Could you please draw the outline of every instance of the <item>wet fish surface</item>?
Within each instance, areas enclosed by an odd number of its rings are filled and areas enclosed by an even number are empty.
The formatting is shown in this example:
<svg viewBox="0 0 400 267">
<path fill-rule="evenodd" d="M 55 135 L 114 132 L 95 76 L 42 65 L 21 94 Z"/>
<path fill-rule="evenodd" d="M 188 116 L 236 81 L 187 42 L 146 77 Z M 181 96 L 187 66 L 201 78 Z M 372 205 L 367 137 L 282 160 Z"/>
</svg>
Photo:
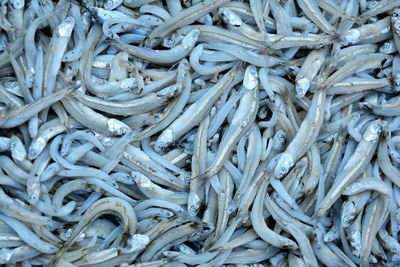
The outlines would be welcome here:
<svg viewBox="0 0 400 267">
<path fill-rule="evenodd" d="M 400 0 L 34 0 L 0 0 L 0 266 L 119 266 L 123 267 L 190 266 L 290 266 L 400 266 Z"/>
</svg>

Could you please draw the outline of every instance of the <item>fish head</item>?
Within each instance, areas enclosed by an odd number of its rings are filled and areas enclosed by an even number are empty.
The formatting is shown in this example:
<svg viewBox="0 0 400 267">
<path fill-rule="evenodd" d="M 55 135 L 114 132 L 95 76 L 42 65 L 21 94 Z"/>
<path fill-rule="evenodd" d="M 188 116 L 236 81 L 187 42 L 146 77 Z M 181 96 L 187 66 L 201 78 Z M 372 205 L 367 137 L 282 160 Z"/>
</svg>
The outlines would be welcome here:
<svg viewBox="0 0 400 267">
<path fill-rule="evenodd" d="M 32 141 L 29 147 L 28 152 L 28 159 L 31 160 L 35 159 L 38 155 L 42 152 L 46 145 L 46 142 L 41 138 L 37 138 L 36 140 Z"/>
<path fill-rule="evenodd" d="M 196 216 L 199 211 L 201 205 L 201 201 L 198 195 L 194 192 L 190 192 L 188 198 L 188 212 L 190 216 Z"/>
<path fill-rule="evenodd" d="M 192 49 L 195 45 L 199 37 L 200 33 L 201 32 L 197 29 L 192 29 L 182 40 L 182 44 L 185 49 Z"/>
<path fill-rule="evenodd" d="M 246 69 L 243 80 L 243 86 L 248 89 L 251 90 L 256 89 L 258 86 L 259 82 L 257 68 L 253 65 L 249 65 Z"/>
<path fill-rule="evenodd" d="M 173 131 L 169 129 L 166 129 L 160 136 L 157 140 L 155 144 L 154 149 L 157 152 L 159 152 L 165 148 L 171 143 L 174 138 L 173 137 Z"/>
<path fill-rule="evenodd" d="M 125 247 L 121 248 L 120 252 L 124 254 L 129 253 L 137 252 L 141 251 L 146 248 L 150 241 L 149 237 L 147 235 L 137 234 L 136 234 L 131 237 L 132 238 L 127 239 Z"/>
<path fill-rule="evenodd" d="M 129 126 L 118 120 L 113 118 L 107 120 L 108 131 L 113 135 L 118 136 L 124 135 L 125 134 L 130 131 L 130 130 Z"/>
<path fill-rule="evenodd" d="M 151 186 L 151 182 L 146 176 L 141 173 L 136 171 L 132 171 L 131 174 L 131 175 L 136 184 L 142 187 L 149 187 Z"/>
<path fill-rule="evenodd" d="M 342 41 L 343 45 L 355 44 L 356 43 L 359 41 L 361 34 L 359 30 L 355 29 L 351 29 L 345 33 L 344 34 L 342 37 Z"/>
<path fill-rule="evenodd" d="M 374 142 L 378 141 L 379 138 L 382 131 L 383 122 L 379 119 L 370 123 L 370 124 L 366 130 L 363 135 L 363 137 L 365 140 Z"/>
<path fill-rule="evenodd" d="M 280 144 L 284 144 L 286 140 L 286 135 L 285 131 L 284 131 L 281 129 L 279 129 L 275 134 L 274 139 Z"/>
<path fill-rule="evenodd" d="M 294 165 L 293 158 L 289 153 L 284 152 L 279 159 L 279 160 L 275 168 L 275 173 L 274 171 L 275 176 L 279 179 L 283 177 L 289 172 L 290 168 Z"/>
<path fill-rule="evenodd" d="M 220 16 L 223 22 L 227 25 L 236 27 L 240 27 L 243 23 L 243 22 L 239 16 L 229 9 L 224 7 L 220 7 L 218 11 L 218 15 Z"/>
<path fill-rule="evenodd" d="M 10 0 L 9 3 L 10 7 L 13 9 L 23 9 L 25 5 L 25 0 Z"/>
<path fill-rule="evenodd" d="M 71 36 L 72 31 L 75 25 L 75 21 L 73 17 L 67 17 L 58 25 L 57 30 L 58 35 L 62 37 L 67 37 Z"/>
<path fill-rule="evenodd" d="M 296 97 L 300 98 L 304 97 L 306 93 L 309 89 L 311 84 L 310 80 L 304 77 L 296 81 L 295 91 L 296 95 Z"/>
</svg>

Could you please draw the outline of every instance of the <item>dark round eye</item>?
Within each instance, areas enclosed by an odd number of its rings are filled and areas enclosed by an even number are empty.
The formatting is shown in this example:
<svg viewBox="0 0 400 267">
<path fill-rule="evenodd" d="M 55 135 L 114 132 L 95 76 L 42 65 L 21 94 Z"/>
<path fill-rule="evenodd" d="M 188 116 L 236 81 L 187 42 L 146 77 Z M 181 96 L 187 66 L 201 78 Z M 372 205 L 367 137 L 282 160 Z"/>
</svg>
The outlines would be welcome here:
<svg viewBox="0 0 400 267">
<path fill-rule="evenodd" d="M 394 12 L 392 15 L 392 18 L 396 18 L 400 15 L 399 14 L 398 12 Z"/>
<path fill-rule="evenodd" d="M 157 149 L 163 149 L 164 146 L 162 142 L 158 142 L 156 145 Z"/>
<path fill-rule="evenodd" d="M 191 213 L 196 214 L 197 212 L 197 208 L 196 207 L 192 205 L 191 207 L 190 205 L 190 209 Z"/>
<path fill-rule="evenodd" d="M 30 199 L 32 201 L 36 201 L 37 199 L 37 194 L 36 196 L 35 194 L 31 196 Z"/>
<path fill-rule="evenodd" d="M 66 231 L 64 234 L 65 237 L 68 238 L 71 236 L 71 231 Z"/>
<path fill-rule="evenodd" d="M 285 167 L 281 167 L 279 171 L 281 175 L 282 174 L 284 174 L 288 171 L 287 170 Z"/>
<path fill-rule="evenodd" d="M 174 44 L 174 39 L 171 37 L 170 37 L 167 39 L 167 43 L 171 45 Z"/>
</svg>

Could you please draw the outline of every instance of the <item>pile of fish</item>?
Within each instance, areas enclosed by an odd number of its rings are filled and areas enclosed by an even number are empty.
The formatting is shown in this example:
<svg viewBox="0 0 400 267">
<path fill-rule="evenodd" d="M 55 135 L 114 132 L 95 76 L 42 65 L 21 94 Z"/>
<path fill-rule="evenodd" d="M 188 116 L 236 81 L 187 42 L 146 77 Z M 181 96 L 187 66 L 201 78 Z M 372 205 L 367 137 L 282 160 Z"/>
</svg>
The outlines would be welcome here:
<svg viewBox="0 0 400 267">
<path fill-rule="evenodd" d="M 92 0 L 2 0 L 0 7 L 0 263 L 9 266 L 179 266 L 370 266 L 400 266 L 400 0 Z"/>
</svg>

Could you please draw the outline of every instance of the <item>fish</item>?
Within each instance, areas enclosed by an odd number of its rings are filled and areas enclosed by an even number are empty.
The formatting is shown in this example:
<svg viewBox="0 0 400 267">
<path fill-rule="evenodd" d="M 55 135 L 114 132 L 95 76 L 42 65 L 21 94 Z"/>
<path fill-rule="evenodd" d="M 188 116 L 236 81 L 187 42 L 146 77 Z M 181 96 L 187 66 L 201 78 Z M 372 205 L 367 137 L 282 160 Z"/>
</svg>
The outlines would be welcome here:
<svg viewBox="0 0 400 267">
<path fill-rule="evenodd" d="M 113 0 L 97 1 L 9 0 L 0 2 L 0 262 L 3 266 L 118 266 L 127 267 L 172 266 L 370 266 L 396 266 L 400 260 L 400 95 L 400 1 L 312 0 Z"/>
</svg>

